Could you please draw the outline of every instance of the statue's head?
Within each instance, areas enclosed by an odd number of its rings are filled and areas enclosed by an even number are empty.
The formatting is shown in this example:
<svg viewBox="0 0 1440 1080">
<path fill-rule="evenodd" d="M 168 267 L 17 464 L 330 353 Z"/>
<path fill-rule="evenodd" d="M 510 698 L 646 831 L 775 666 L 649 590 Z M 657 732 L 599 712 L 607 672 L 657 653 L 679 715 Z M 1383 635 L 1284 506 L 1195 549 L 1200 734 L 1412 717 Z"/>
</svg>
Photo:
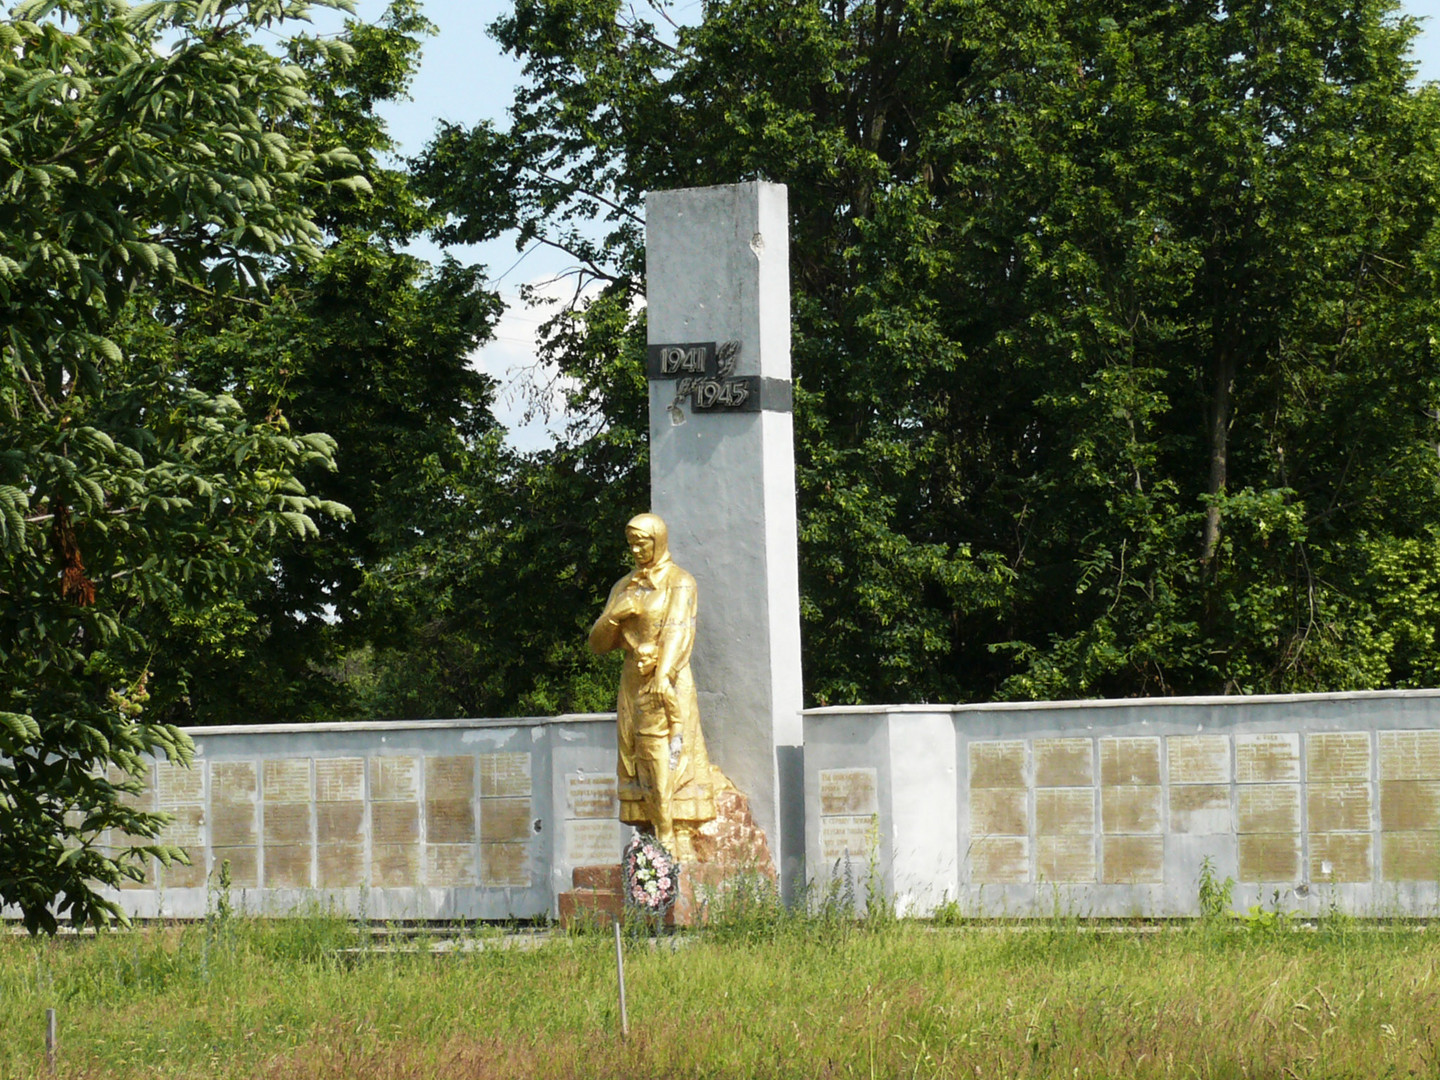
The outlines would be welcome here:
<svg viewBox="0 0 1440 1080">
<path fill-rule="evenodd" d="M 628 521 L 625 530 L 627 542 L 637 567 L 644 568 L 656 565 L 668 559 L 668 530 L 662 519 L 653 513 L 643 513 Z"/>
</svg>

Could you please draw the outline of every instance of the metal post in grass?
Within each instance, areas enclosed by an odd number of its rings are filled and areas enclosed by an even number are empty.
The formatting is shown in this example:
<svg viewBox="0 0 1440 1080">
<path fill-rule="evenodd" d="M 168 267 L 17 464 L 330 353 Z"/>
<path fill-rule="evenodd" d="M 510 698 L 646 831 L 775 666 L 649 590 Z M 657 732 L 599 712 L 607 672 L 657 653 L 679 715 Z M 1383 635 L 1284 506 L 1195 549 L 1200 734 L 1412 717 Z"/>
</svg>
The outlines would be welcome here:
<svg viewBox="0 0 1440 1080">
<path fill-rule="evenodd" d="M 57 1066 L 57 1029 L 56 1010 L 52 1008 L 46 1008 L 46 1028 L 45 1041 L 47 1068 L 50 1074 L 54 1074 Z"/>
<path fill-rule="evenodd" d="M 617 970 L 620 1024 L 622 1041 L 628 1039 L 628 1019 L 626 1001 L 625 980 L 621 928 L 621 920 L 618 916 L 611 919 L 614 930 Z"/>
</svg>

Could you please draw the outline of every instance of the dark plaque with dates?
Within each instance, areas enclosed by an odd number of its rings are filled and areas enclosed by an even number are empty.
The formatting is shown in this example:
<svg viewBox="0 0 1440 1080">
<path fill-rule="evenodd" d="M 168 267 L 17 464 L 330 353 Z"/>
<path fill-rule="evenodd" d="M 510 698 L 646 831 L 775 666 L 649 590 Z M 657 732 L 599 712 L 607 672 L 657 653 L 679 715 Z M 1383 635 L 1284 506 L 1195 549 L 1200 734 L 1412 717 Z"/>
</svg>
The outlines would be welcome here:
<svg viewBox="0 0 1440 1080">
<path fill-rule="evenodd" d="M 676 380 L 676 393 L 672 410 L 687 400 L 694 412 L 757 412 L 761 410 L 787 411 L 792 407 L 789 381 L 766 379 L 752 375 L 735 375 L 734 371 L 740 352 L 740 343 L 734 340 L 723 342 L 697 342 L 651 345 L 647 346 L 647 374 L 651 380 Z"/>
</svg>

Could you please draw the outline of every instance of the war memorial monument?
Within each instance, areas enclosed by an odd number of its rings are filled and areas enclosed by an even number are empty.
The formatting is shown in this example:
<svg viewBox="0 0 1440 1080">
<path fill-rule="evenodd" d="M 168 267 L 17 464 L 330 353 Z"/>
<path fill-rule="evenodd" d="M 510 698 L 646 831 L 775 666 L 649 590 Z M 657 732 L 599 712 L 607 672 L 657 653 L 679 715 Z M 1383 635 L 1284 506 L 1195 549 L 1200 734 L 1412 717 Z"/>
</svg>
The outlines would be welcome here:
<svg viewBox="0 0 1440 1080">
<path fill-rule="evenodd" d="M 900 913 L 924 914 L 948 899 L 976 914 L 1195 915 L 1201 862 L 1235 881 L 1237 907 L 1280 896 L 1296 911 L 1426 913 L 1440 904 L 1440 691 L 954 705 L 900 703 L 803 709 L 790 362 L 786 189 L 756 183 L 650 194 L 646 204 L 652 513 L 635 519 L 626 537 L 637 567 L 617 584 L 590 634 L 593 647 L 625 651 L 617 714 L 194 729 L 194 767 L 153 764 L 144 803 L 173 816 L 163 841 L 187 849 L 191 865 L 153 866 L 118 896 L 133 915 L 203 916 L 212 875 L 226 862 L 237 908 L 279 914 L 321 897 L 354 914 L 384 919 L 551 917 L 615 904 L 617 863 L 633 824 L 655 831 L 688 866 L 755 864 L 776 873 L 786 892 L 857 864 L 876 866 Z M 694 873 L 697 882 L 723 883 L 724 871 Z"/>
</svg>

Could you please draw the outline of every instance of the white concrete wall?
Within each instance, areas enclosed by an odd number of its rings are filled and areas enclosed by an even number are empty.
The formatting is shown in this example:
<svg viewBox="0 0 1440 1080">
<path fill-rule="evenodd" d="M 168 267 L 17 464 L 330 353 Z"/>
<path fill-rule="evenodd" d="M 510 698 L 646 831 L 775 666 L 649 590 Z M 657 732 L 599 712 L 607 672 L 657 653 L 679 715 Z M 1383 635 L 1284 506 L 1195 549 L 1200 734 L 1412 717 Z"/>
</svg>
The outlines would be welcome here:
<svg viewBox="0 0 1440 1080">
<path fill-rule="evenodd" d="M 1198 878 L 1203 860 L 1210 859 L 1219 880 L 1234 878 L 1234 905 L 1241 909 L 1258 903 L 1314 913 L 1334 908 L 1357 914 L 1434 915 L 1440 902 L 1440 690 L 1352 694 L 1135 700 L 1004 705 L 860 707 L 811 710 L 804 715 L 807 873 L 823 887 L 847 854 L 853 868 L 875 861 L 903 911 L 928 912 L 946 898 L 974 915 L 1184 916 L 1198 913 Z"/>
</svg>

